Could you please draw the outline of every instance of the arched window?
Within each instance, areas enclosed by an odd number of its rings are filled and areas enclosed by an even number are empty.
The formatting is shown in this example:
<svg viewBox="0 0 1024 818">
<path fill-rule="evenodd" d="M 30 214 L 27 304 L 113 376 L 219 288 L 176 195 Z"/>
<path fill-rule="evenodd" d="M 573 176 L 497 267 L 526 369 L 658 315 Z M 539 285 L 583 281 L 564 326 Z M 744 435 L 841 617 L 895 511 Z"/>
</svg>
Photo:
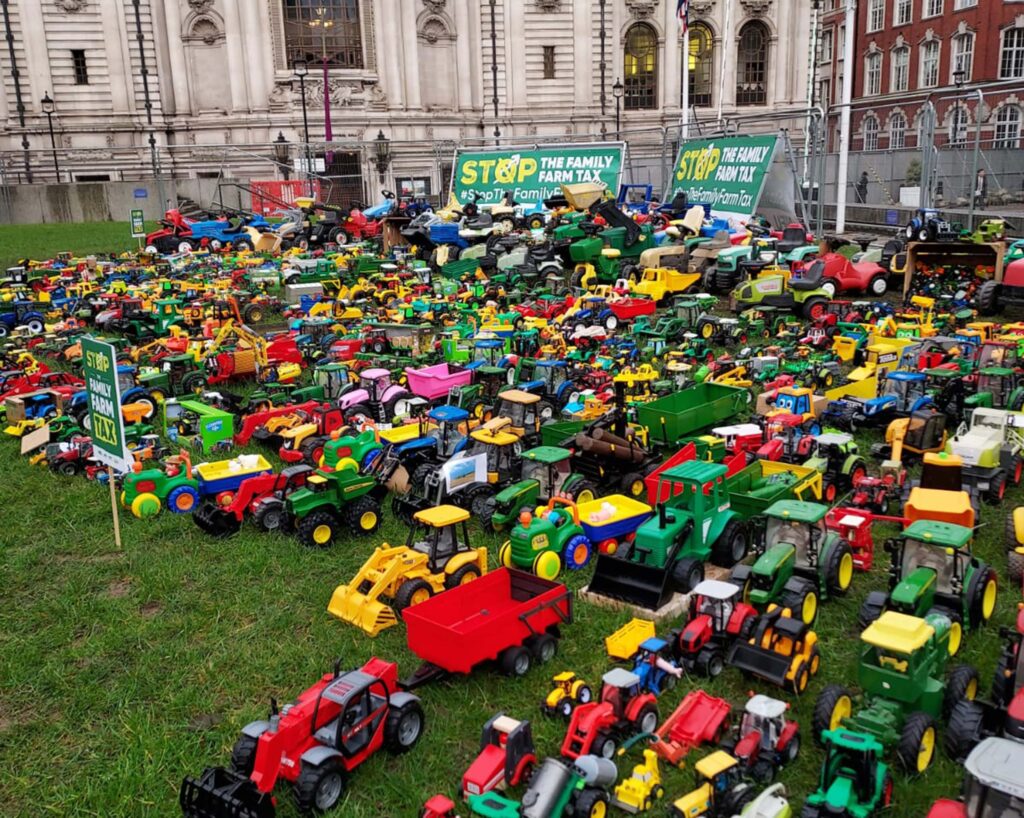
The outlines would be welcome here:
<svg viewBox="0 0 1024 818">
<path fill-rule="evenodd" d="M 1007 79 L 1024 78 L 1024 27 L 1017 27 L 1008 29 L 1003 32 L 1000 56 L 1000 79 Z"/>
<path fill-rule="evenodd" d="M 311 64 L 320 64 L 325 54 L 328 68 L 359 69 L 364 67 L 363 48 L 359 4 L 358 0 L 283 0 L 283 16 L 287 63 L 289 67 L 297 60 L 305 60 Z"/>
<path fill-rule="evenodd" d="M 877 51 L 868 55 L 865 62 L 865 72 L 866 76 L 865 85 L 865 94 L 869 96 L 881 94 L 882 54 Z"/>
<path fill-rule="evenodd" d="M 924 88 L 934 87 L 938 85 L 939 71 L 940 45 L 939 41 L 933 39 L 923 43 L 921 47 L 921 61 L 918 88 Z"/>
<path fill-rule="evenodd" d="M 889 147 L 891 150 L 902 149 L 905 147 L 907 122 L 905 115 L 901 113 L 897 112 L 890 117 L 889 124 Z"/>
<path fill-rule="evenodd" d="M 767 28 L 761 22 L 748 22 L 740 31 L 738 52 L 736 102 L 738 106 L 764 105 L 767 101 L 767 83 L 769 38 Z"/>
<path fill-rule="evenodd" d="M 1020 107 L 1015 105 L 1006 105 L 997 113 L 995 132 L 995 148 L 1018 148 L 1020 143 L 1022 111 Z"/>
<path fill-rule="evenodd" d="M 893 49 L 891 55 L 891 70 L 890 93 L 909 90 L 909 70 L 910 50 L 910 46 L 903 46 Z"/>
<path fill-rule="evenodd" d="M 872 115 L 864 117 L 862 125 L 864 148 L 865 151 L 874 151 L 878 149 L 879 124 L 877 118 Z"/>
<path fill-rule="evenodd" d="M 952 51 L 950 69 L 950 82 L 971 82 L 973 69 L 974 33 L 967 32 L 954 37 L 952 41 Z"/>
<path fill-rule="evenodd" d="M 706 25 L 697 23 L 689 28 L 689 104 L 695 107 L 708 107 L 712 105 L 713 72 L 714 60 L 714 46 L 712 33 Z"/>
<path fill-rule="evenodd" d="M 657 34 L 648 24 L 636 23 L 626 32 L 624 54 L 624 108 L 628 110 L 649 109 L 656 107 L 657 77 Z"/>
<path fill-rule="evenodd" d="M 956 146 L 962 146 L 966 144 L 969 117 L 966 110 L 962 107 L 958 105 L 952 110 L 949 122 L 949 144 Z"/>
</svg>

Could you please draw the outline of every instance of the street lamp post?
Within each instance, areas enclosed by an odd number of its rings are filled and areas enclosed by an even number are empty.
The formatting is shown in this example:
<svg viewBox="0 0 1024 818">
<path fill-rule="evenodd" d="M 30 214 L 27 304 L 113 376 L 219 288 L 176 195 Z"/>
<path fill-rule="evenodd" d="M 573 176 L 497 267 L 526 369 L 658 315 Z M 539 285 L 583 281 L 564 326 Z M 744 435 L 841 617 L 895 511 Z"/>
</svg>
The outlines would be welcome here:
<svg viewBox="0 0 1024 818">
<path fill-rule="evenodd" d="M 375 151 L 375 155 L 373 161 L 377 169 L 380 183 L 384 184 L 387 171 L 390 165 L 392 156 L 391 151 L 391 142 L 380 129 L 374 141 Z"/>
<path fill-rule="evenodd" d="M 273 147 L 275 162 L 280 168 L 285 181 L 288 181 L 290 177 L 290 167 L 289 163 L 290 157 L 290 144 L 284 136 L 281 130 L 273 143 Z"/>
<path fill-rule="evenodd" d="M 620 80 L 616 79 L 615 83 L 613 84 L 612 91 L 615 102 L 616 141 L 620 141 L 620 111 L 621 103 L 624 93 L 624 86 Z"/>
<path fill-rule="evenodd" d="M 973 231 L 974 225 L 975 210 L 977 205 L 977 178 L 979 170 L 981 131 L 983 115 L 983 108 L 985 104 L 984 94 L 980 87 L 972 90 L 978 95 L 978 101 L 975 112 L 976 125 L 972 161 L 972 173 L 970 179 L 968 229 Z M 957 69 L 953 75 L 954 81 L 958 89 L 962 87 L 966 78 L 966 72 L 962 69 Z"/>
<path fill-rule="evenodd" d="M 41 100 L 41 105 L 43 113 L 47 116 L 48 122 L 48 127 L 53 161 L 56 179 L 59 184 L 60 180 L 60 170 L 58 161 L 53 123 L 53 115 L 55 111 L 55 102 L 47 92 Z"/>
<path fill-rule="evenodd" d="M 305 90 L 305 79 L 308 73 L 308 65 L 306 60 L 295 60 L 293 64 L 293 72 L 300 82 L 300 94 L 303 120 L 304 146 L 304 151 L 306 163 L 306 173 L 310 194 L 313 190 L 312 179 L 312 161 L 311 157 L 307 106 Z"/>
</svg>

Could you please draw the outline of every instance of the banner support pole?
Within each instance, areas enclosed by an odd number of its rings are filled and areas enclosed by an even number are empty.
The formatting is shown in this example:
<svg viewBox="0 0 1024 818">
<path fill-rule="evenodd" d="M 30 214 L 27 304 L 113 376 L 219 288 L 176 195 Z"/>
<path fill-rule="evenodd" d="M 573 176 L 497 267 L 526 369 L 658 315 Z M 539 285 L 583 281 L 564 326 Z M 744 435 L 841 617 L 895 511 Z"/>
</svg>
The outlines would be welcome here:
<svg viewBox="0 0 1024 818">
<path fill-rule="evenodd" d="M 116 494 L 115 479 L 113 467 L 108 465 L 107 470 L 108 481 L 110 489 L 110 495 L 112 512 L 115 548 L 121 550 L 122 546 L 119 521 L 119 512 Z"/>
</svg>

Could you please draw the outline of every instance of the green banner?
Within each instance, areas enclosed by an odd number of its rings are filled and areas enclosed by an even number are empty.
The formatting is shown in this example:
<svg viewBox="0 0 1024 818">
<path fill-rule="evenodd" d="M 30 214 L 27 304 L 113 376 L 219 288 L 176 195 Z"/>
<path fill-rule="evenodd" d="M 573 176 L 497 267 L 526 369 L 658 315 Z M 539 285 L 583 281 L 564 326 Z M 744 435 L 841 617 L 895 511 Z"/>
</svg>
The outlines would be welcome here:
<svg viewBox="0 0 1024 818">
<path fill-rule="evenodd" d="M 143 209 L 131 209 L 130 214 L 131 237 L 135 238 L 144 237 L 146 233 L 144 225 Z"/>
<path fill-rule="evenodd" d="M 740 136 L 693 140 L 682 144 L 675 164 L 672 181 L 672 195 L 681 190 L 685 191 L 691 204 L 711 204 L 712 215 L 730 219 L 747 218 L 755 213 L 775 153 L 777 135 L 762 136 Z"/>
<path fill-rule="evenodd" d="M 624 144 L 620 142 L 597 145 L 556 145 L 535 149 L 517 149 L 463 150 L 457 154 L 453 172 L 452 189 L 461 203 L 471 202 L 475 193 L 481 194 L 480 204 L 498 204 L 507 191 L 511 191 L 515 201 L 525 206 L 536 205 L 544 199 L 560 194 L 562 184 L 602 182 L 613 195 L 617 195 L 623 160 Z"/>
<path fill-rule="evenodd" d="M 117 369 L 116 352 L 112 345 L 87 337 L 82 339 L 83 374 L 87 389 L 94 459 L 119 471 L 128 471 L 133 461 L 125 442 Z"/>
</svg>

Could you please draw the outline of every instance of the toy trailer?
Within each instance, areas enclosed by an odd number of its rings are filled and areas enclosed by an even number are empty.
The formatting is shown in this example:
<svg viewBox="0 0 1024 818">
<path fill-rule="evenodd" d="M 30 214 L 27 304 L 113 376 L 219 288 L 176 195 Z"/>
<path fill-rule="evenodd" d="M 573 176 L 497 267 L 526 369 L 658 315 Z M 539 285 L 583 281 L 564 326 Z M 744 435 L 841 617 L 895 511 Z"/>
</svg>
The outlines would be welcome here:
<svg viewBox="0 0 1024 818">
<path fill-rule="evenodd" d="M 446 397 L 452 387 L 466 386 L 471 383 L 473 373 L 471 369 L 464 369 L 457 367 L 451 367 L 446 362 L 417 369 L 406 367 L 405 372 L 408 379 L 408 387 L 413 394 L 429 401 L 434 401 Z"/>
<path fill-rule="evenodd" d="M 671 446 L 678 441 L 701 430 L 730 421 L 746 408 L 750 400 L 749 390 L 704 381 L 667 396 L 637 406 L 638 423 L 648 427 L 652 441 Z"/>
<path fill-rule="evenodd" d="M 732 509 L 746 519 L 762 513 L 776 501 L 784 499 L 821 499 L 822 474 L 813 468 L 773 461 L 757 460 L 744 469 L 726 478 L 725 483 Z"/>
<path fill-rule="evenodd" d="M 170 398 L 164 402 L 164 435 L 174 443 L 185 441 L 195 450 L 205 454 L 232 448 L 234 436 L 234 415 L 196 400 L 178 399 Z"/>
<path fill-rule="evenodd" d="M 560 625 L 572 622 L 572 594 L 563 584 L 540 578 L 528 573 L 503 567 L 467 584 L 455 587 L 402 611 L 407 631 L 407 646 L 425 662 L 403 685 L 407 690 L 452 673 L 467 674 L 484 661 L 498 660 L 505 674 L 519 676 L 528 672 L 533 660 L 549 661 L 556 652 Z"/>
<path fill-rule="evenodd" d="M 712 696 L 699 689 L 690 692 L 657 731 L 653 748 L 659 756 L 675 766 L 680 766 L 690 751 L 703 744 L 719 744 L 729 725 L 730 704 L 726 700 Z"/>
</svg>

